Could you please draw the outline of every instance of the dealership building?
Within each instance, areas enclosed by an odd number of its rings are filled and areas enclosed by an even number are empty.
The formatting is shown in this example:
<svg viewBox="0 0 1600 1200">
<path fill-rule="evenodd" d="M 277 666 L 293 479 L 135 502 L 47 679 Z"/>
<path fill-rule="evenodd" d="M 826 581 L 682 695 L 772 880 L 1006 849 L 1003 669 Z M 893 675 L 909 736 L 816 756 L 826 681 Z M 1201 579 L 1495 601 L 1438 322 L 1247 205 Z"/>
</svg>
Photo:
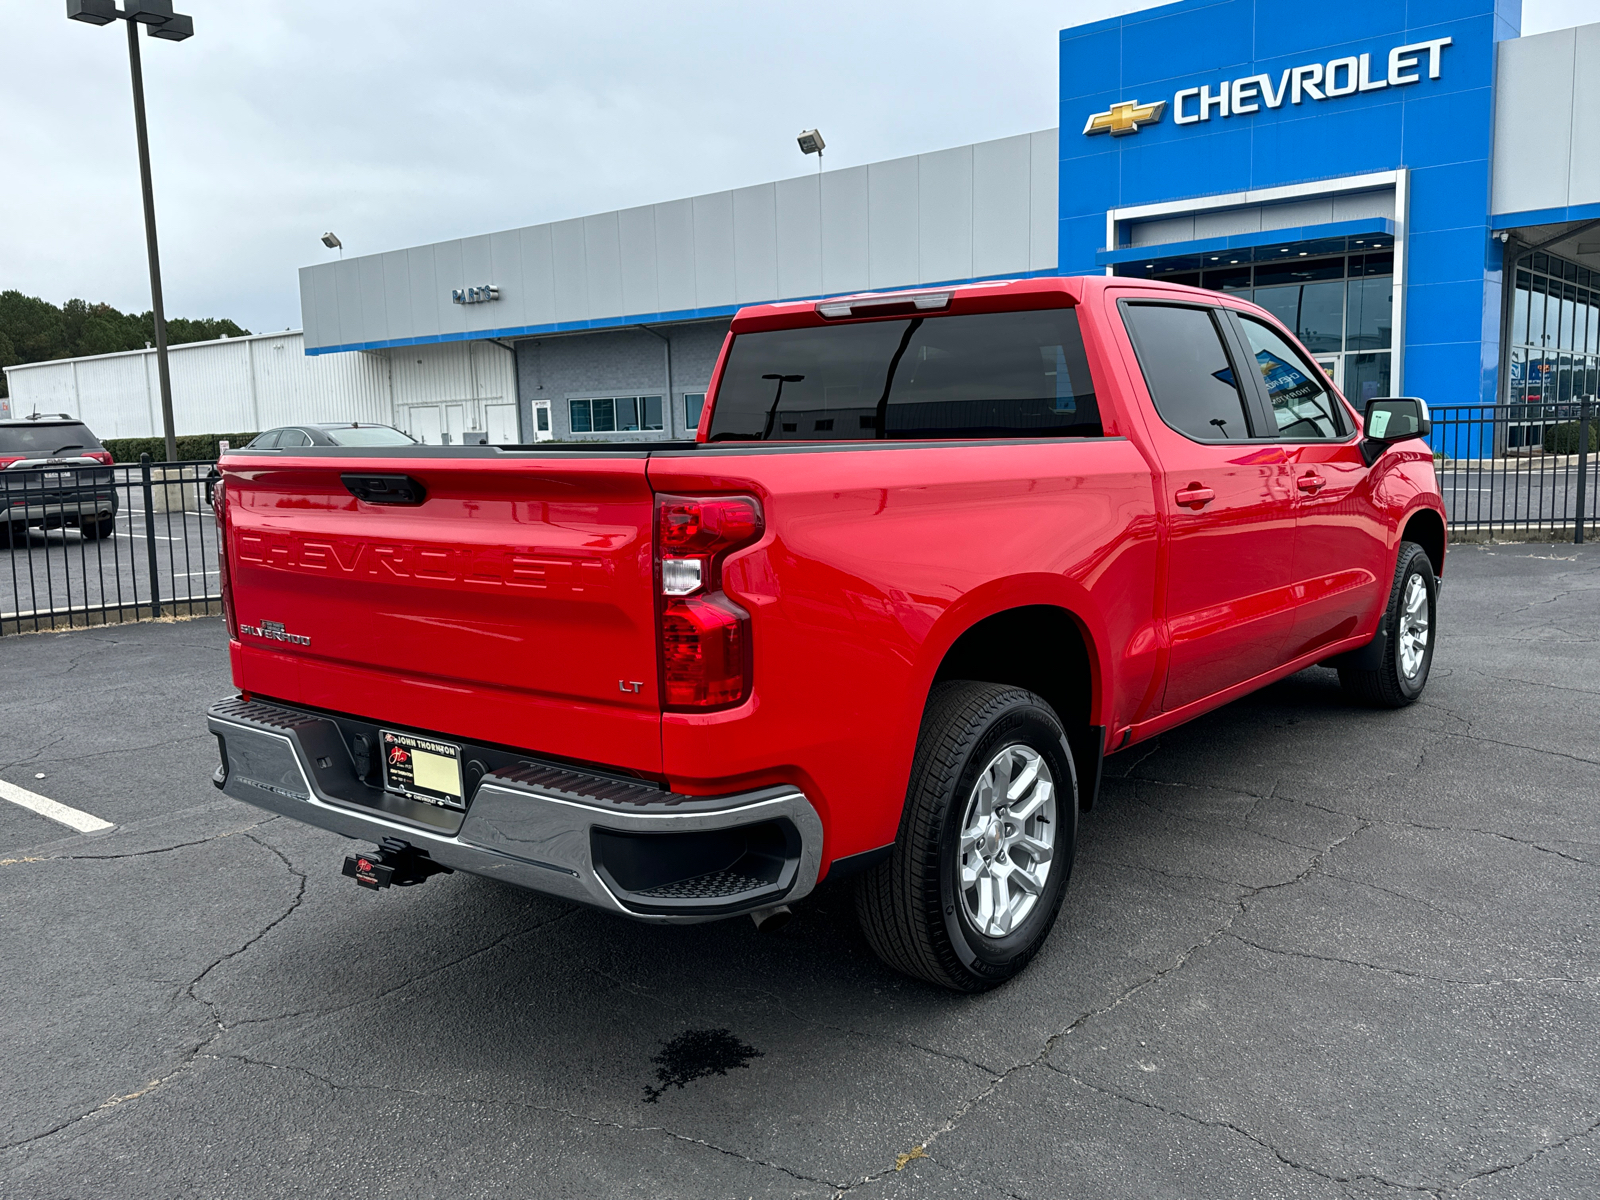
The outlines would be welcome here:
<svg viewBox="0 0 1600 1200">
<path fill-rule="evenodd" d="M 693 431 L 729 318 L 743 304 L 871 290 L 1056 274 L 1103 274 L 1174 280 L 1246 295 L 1283 319 L 1356 402 L 1378 394 L 1418 394 L 1437 406 L 1570 398 L 1596 392 L 1600 365 L 1600 24 L 1521 37 L 1518 0 L 1353 0 L 1321 7 L 1281 0 L 1186 0 L 1060 31 L 1060 128 L 733 190 L 318 264 L 299 272 L 307 380 L 361 366 L 367 402 L 428 441 L 675 438 Z M 9 369 L 17 412 L 47 383 L 69 405 L 62 363 Z M 216 397 L 178 406 L 195 433 L 219 427 L 204 411 Z M 347 419 L 333 387 L 325 419 Z M 80 392 L 74 413 L 94 420 Z"/>
</svg>

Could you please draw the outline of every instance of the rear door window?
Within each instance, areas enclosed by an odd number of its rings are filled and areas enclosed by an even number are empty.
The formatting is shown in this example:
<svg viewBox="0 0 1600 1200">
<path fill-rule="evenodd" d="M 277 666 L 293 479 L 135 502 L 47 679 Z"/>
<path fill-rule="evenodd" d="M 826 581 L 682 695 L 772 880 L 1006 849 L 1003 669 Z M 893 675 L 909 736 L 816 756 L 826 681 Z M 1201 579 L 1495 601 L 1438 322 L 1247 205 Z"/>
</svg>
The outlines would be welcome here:
<svg viewBox="0 0 1600 1200">
<path fill-rule="evenodd" d="M 1343 437 L 1345 431 L 1339 412 L 1339 404 L 1323 381 L 1323 373 L 1306 362 L 1276 330 L 1256 319 L 1241 315 L 1240 321 L 1272 408 L 1278 436 L 1285 440 L 1317 440 Z"/>
<path fill-rule="evenodd" d="M 279 448 L 296 448 L 311 446 L 311 439 L 303 430 L 289 428 L 283 430 L 277 443 Z"/>
<path fill-rule="evenodd" d="M 271 430 L 257 436 L 245 449 L 269 449 L 277 447 L 282 430 Z"/>
<path fill-rule="evenodd" d="M 1207 442 L 1244 440 L 1251 435 L 1239 381 L 1212 311 L 1203 307 L 1124 303 L 1123 314 L 1148 388 L 1163 423 L 1192 440 Z"/>
<path fill-rule="evenodd" d="M 1101 422 L 1075 311 L 1068 308 L 876 321 L 737 335 L 732 345 L 715 402 L 709 440 L 971 439 L 1016 437 L 1101 436 Z"/>
</svg>

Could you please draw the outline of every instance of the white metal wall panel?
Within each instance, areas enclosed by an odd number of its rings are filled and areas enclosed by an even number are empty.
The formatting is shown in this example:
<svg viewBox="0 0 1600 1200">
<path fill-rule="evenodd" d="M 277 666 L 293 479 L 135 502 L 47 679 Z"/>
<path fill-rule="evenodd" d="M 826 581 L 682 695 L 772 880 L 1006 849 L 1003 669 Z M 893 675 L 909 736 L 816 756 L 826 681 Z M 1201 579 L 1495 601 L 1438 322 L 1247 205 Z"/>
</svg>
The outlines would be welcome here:
<svg viewBox="0 0 1600 1200">
<path fill-rule="evenodd" d="M 655 205 L 655 210 L 660 311 L 671 312 L 696 308 L 694 212 L 692 201 L 686 199 Z"/>
<path fill-rule="evenodd" d="M 158 400 L 153 378 L 148 378 L 145 370 L 146 356 L 141 354 L 121 354 L 73 364 L 65 364 L 64 381 L 70 386 L 76 376 L 77 394 L 71 401 L 73 415 L 94 414 L 88 425 L 101 439 L 144 436 L 159 425 Z M 51 411 L 40 404 L 40 411 Z"/>
<path fill-rule="evenodd" d="M 1057 130 L 1047 131 L 676 201 L 309 267 L 300 274 L 308 347 L 377 344 L 436 336 L 728 307 L 741 303 L 1048 269 L 1056 265 Z M 500 287 L 499 302 L 453 305 L 451 290 L 483 284 Z M 381 257 L 381 272 L 367 265 Z"/>
<path fill-rule="evenodd" d="M 642 206 L 618 212 L 618 228 L 623 312 L 628 313 L 651 313 L 661 310 L 657 283 L 658 278 L 655 212 L 652 206 Z"/>
<path fill-rule="evenodd" d="M 891 287 L 919 281 L 919 161 L 915 156 L 871 164 L 866 169 L 869 190 L 867 199 L 870 222 L 868 240 L 868 286 L 876 288 Z"/>
<path fill-rule="evenodd" d="M 1495 212 L 1515 212 L 1566 206 L 1570 199 L 1577 30 L 1566 29 L 1535 36 L 1507 40 L 1498 44 L 1492 184 L 1492 207 Z M 1587 63 L 1588 70 L 1600 69 L 1600 63 Z M 1592 154 L 1592 142 L 1584 153 Z"/>
<path fill-rule="evenodd" d="M 777 297 L 801 297 L 818 295 L 823 291 L 820 183 L 818 176 L 813 175 L 782 181 L 774 185 L 778 284 Z"/>
<path fill-rule="evenodd" d="M 1378 191 L 1362 192 L 1335 195 L 1332 199 L 1332 220 L 1339 221 L 1377 217 L 1395 219 L 1395 193 L 1391 188 Z"/>
<path fill-rule="evenodd" d="M 583 225 L 590 316 L 619 316 L 624 312 L 617 213 L 611 212 L 584 218 Z"/>
<path fill-rule="evenodd" d="M 386 337 L 390 322 L 387 312 L 382 256 L 363 256 L 357 260 L 360 270 L 360 295 L 362 318 L 362 342 L 380 341 Z"/>
<path fill-rule="evenodd" d="M 973 185 L 973 147 L 964 146 L 918 157 L 918 217 L 919 253 L 918 272 L 904 282 L 939 281 L 972 277 Z"/>
<path fill-rule="evenodd" d="M 1600 202 L 1600 154 L 1595 151 L 1600 145 L 1600 24 L 1591 24 L 1575 29 L 1574 64 L 1574 84 L 1570 157 L 1571 163 L 1567 205 L 1574 206 Z"/>
<path fill-rule="evenodd" d="M 315 306 L 320 334 L 326 340 L 318 344 L 348 345 L 341 328 L 338 298 L 338 277 L 331 263 L 322 269 L 313 269 L 313 278 L 316 294 Z"/>
<path fill-rule="evenodd" d="M 523 286 L 525 291 L 524 319 L 529 326 L 555 322 L 557 310 L 554 287 L 552 232 L 548 225 L 523 228 L 519 233 L 521 252 Z"/>
<path fill-rule="evenodd" d="M 7 369 L 12 417 L 25 417 L 33 413 L 63 413 L 81 417 L 76 389 L 74 364 L 69 361 L 29 364 L 25 367 Z"/>
<path fill-rule="evenodd" d="M 1058 267 L 1059 204 L 1059 130 L 1051 129 L 1030 135 L 1031 176 L 1030 183 L 1030 256 L 1027 266 L 1029 270 L 1050 270 Z"/>
<path fill-rule="evenodd" d="M 199 344 L 185 354 L 169 354 L 175 428 L 187 431 L 248 431 L 255 416 L 250 401 L 250 378 L 245 341 L 240 339 Z"/>
<path fill-rule="evenodd" d="M 779 296 L 777 252 L 776 186 L 770 183 L 736 190 L 732 193 L 733 223 L 733 260 L 735 275 L 735 302 L 743 304 L 767 301 Z"/>
<path fill-rule="evenodd" d="M 500 283 L 493 269 L 492 242 L 490 235 L 480 235 L 462 239 L 460 243 L 462 257 L 459 281 L 451 286 L 458 288 Z M 498 318 L 501 308 L 500 302 L 484 302 L 468 305 L 452 305 L 459 311 L 462 330 L 470 332 L 495 328 L 499 323 Z"/>
<path fill-rule="evenodd" d="M 350 353 L 308 357 L 303 352 L 303 336 L 298 331 L 169 347 L 176 433 L 180 435 L 250 431 L 292 422 L 353 420 L 389 423 L 393 418 L 388 360 L 380 353 Z M 67 412 L 82 419 L 102 438 L 159 436 L 161 428 L 155 351 L 151 350 L 13 367 L 6 372 L 15 412 Z M 494 388 L 493 395 L 508 396 L 510 368 L 484 356 L 479 362 L 479 382 Z M 426 350 L 447 351 L 465 363 L 472 343 L 454 343 Z M 509 352 L 480 342 L 476 352 L 510 360 Z"/>
<path fill-rule="evenodd" d="M 319 273 L 308 267 L 302 267 L 298 271 L 302 316 L 307 345 L 324 345 L 337 344 L 335 339 L 325 336 L 325 331 L 318 317 L 317 298 L 318 284 L 317 277 Z"/>
<path fill-rule="evenodd" d="M 341 337 L 345 344 L 358 344 L 364 341 L 364 325 L 361 309 L 361 283 L 360 278 L 361 260 L 353 258 L 333 262 L 335 285 L 335 299 Z"/>
<path fill-rule="evenodd" d="M 501 288 L 501 300 L 486 306 L 487 328 L 527 325 L 525 317 L 526 295 L 522 275 L 521 243 L 518 230 L 493 233 L 489 238 L 491 262 L 489 281 Z"/>
<path fill-rule="evenodd" d="M 978 144 L 972 147 L 971 274 L 977 278 L 1027 269 L 1030 258 L 1030 204 L 1031 140 L 1030 134 Z"/>
<path fill-rule="evenodd" d="M 736 303 L 734 261 L 733 206 L 731 192 L 721 192 L 693 198 L 695 269 L 697 307 L 725 306 Z"/>
<path fill-rule="evenodd" d="M 861 166 L 838 171 L 825 173 L 822 177 L 821 204 L 823 292 L 838 293 L 863 290 L 870 286 L 870 256 L 871 224 L 869 167 Z"/>
<path fill-rule="evenodd" d="M 585 320 L 590 317 L 585 256 L 584 221 L 580 218 L 555 223 L 551 226 L 553 287 L 558 320 Z"/>
<path fill-rule="evenodd" d="M 435 249 L 434 262 L 438 331 L 442 334 L 460 333 L 466 330 L 465 310 L 467 306 L 455 304 L 451 297 L 452 290 L 466 286 L 465 278 L 462 241 L 458 239 L 438 244 Z"/>
<path fill-rule="evenodd" d="M 1375 217 L 1393 218 L 1395 210 L 1394 192 L 1391 188 L 1373 191 L 1315 197 L 1278 204 L 1256 205 L 1135 222 L 1128 231 L 1131 247 L 1150 247 L 1237 234 L 1261 232 Z"/>
<path fill-rule="evenodd" d="M 384 306 L 390 329 L 397 332 L 390 336 L 407 337 L 414 336 L 418 326 L 412 312 L 411 295 L 409 283 L 408 256 L 405 251 L 391 251 L 381 255 L 384 287 Z"/>
<path fill-rule="evenodd" d="M 431 245 L 407 250 L 410 278 L 411 307 L 415 332 L 410 336 L 427 336 L 440 330 L 440 299 L 436 265 L 436 248 Z"/>
</svg>

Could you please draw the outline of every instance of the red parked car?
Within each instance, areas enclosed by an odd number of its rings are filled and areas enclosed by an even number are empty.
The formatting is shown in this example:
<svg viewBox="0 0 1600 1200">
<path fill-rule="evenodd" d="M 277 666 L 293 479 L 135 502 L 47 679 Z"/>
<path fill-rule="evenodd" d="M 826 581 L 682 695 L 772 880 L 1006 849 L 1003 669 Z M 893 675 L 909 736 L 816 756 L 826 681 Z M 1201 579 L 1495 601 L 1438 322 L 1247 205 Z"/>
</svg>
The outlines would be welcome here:
<svg viewBox="0 0 1600 1200">
<path fill-rule="evenodd" d="M 1310 664 L 1332 664 L 1355 700 L 1394 707 L 1415 701 L 1428 679 L 1446 534 L 1422 401 L 1381 398 L 1357 415 L 1293 338 L 1265 311 L 1227 295 L 1116 278 L 1049 278 L 747 307 L 732 321 L 695 443 L 234 451 L 222 460 L 218 502 L 235 697 L 209 711 L 223 753 L 215 783 L 236 798 L 378 845 L 345 867 L 372 888 L 460 868 L 644 920 L 777 919 L 822 880 L 854 875 L 866 936 L 892 967 L 952 989 L 981 990 L 1014 975 L 1038 950 L 1056 917 L 1074 856 L 1078 813 L 1093 803 L 1105 758 Z"/>
</svg>

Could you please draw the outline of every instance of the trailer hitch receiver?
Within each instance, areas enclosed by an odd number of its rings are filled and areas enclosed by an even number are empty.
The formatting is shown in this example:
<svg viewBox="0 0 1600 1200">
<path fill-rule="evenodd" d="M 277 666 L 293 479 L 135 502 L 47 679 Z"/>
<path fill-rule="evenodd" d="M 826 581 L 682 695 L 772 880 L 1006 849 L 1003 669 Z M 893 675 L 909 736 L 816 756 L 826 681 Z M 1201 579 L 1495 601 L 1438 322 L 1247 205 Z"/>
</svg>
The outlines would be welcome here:
<svg viewBox="0 0 1600 1200">
<path fill-rule="evenodd" d="M 375 852 L 346 856 L 342 870 L 344 875 L 355 879 L 359 886 L 372 890 L 397 886 L 404 887 L 422 883 L 432 875 L 453 873 L 452 869 L 433 862 L 425 852 L 417 849 L 401 839 L 385 838 Z"/>
</svg>

